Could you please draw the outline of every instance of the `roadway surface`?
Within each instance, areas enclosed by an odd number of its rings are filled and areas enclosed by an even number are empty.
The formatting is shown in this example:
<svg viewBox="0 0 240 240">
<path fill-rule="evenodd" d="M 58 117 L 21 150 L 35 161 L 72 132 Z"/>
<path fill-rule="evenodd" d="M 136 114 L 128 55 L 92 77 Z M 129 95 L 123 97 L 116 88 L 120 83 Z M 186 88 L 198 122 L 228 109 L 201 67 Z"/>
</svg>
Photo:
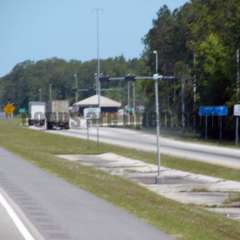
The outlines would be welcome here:
<svg viewBox="0 0 240 240">
<path fill-rule="evenodd" d="M 233 148 L 222 147 L 211 145 L 187 142 L 161 137 L 160 140 L 160 151 L 165 154 L 175 156 L 181 157 L 186 159 L 197 160 L 209 163 L 235 168 L 240 168 L 240 150 Z M 109 128 L 105 127 L 100 129 L 100 141 L 111 144 L 141 150 L 155 152 L 156 150 L 156 136 L 153 134 L 147 133 L 140 131 L 126 129 L 116 128 Z M 87 139 L 87 133 L 86 129 L 72 129 L 68 130 L 64 130 L 46 131 L 52 133 L 68 136 Z M 89 134 L 90 136 L 90 140 L 96 140 L 96 128 L 90 128 Z"/>
<path fill-rule="evenodd" d="M 105 240 L 170 240 L 171 238 L 123 210 L 118 208 L 103 200 L 98 198 L 91 194 L 66 182 L 59 178 L 51 175 L 17 156 L 1 148 L 0 149 L 0 186 L 20 209 L 28 220 L 34 227 L 30 232 L 37 232 L 46 240 L 94 240 L 98 239 Z M 10 239 L 8 238 L 2 238 L 0 232 L 0 239 Z M 2 213 L 0 208 L 0 220 Z"/>
<path fill-rule="evenodd" d="M 3 240 L 24 240 L 21 234 L 20 234 L 12 220 L 8 214 L 5 208 L 0 204 L 0 239 Z"/>
</svg>

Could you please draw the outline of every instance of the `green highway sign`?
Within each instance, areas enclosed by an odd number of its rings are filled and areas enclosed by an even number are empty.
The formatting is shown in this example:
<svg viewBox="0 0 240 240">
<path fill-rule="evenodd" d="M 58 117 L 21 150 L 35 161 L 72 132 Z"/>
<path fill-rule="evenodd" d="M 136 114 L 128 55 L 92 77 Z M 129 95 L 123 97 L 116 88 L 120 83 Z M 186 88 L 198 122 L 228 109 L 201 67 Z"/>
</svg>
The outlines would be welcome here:
<svg viewBox="0 0 240 240">
<path fill-rule="evenodd" d="M 22 113 L 26 113 L 26 109 L 24 108 L 20 108 L 18 112 L 21 114 Z"/>
</svg>

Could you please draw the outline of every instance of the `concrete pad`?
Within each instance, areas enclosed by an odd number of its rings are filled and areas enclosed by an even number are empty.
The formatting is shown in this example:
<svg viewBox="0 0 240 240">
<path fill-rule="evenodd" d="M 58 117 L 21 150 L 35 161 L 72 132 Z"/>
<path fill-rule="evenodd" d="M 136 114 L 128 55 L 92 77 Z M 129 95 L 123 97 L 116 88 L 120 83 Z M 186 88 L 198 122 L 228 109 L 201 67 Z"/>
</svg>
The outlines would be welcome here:
<svg viewBox="0 0 240 240">
<path fill-rule="evenodd" d="M 157 165 L 146 163 L 140 160 L 125 157 L 112 153 L 103 153 L 105 154 L 93 155 L 59 155 L 57 156 L 70 161 L 76 161 L 84 165 L 92 166 L 111 174 L 120 176 L 127 178 L 156 193 L 170 199 L 186 204 L 191 204 L 203 206 L 216 206 L 221 207 L 226 199 L 228 198 L 230 192 L 240 192 L 240 182 L 234 181 L 229 181 L 219 178 L 202 175 L 163 167 L 161 167 L 160 176 L 157 184 L 156 180 L 157 172 Z"/>
<path fill-rule="evenodd" d="M 240 208 L 208 208 L 208 210 L 213 212 L 222 214 L 227 217 L 235 220 L 240 220 Z"/>
</svg>

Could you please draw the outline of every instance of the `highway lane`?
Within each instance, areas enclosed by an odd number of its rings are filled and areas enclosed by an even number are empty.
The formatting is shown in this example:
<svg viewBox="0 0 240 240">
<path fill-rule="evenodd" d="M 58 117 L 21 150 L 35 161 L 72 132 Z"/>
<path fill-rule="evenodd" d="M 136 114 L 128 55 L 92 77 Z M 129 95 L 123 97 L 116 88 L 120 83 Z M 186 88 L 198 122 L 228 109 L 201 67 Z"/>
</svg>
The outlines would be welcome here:
<svg viewBox="0 0 240 240">
<path fill-rule="evenodd" d="M 20 233 L 17 229 L 15 225 L 4 207 L 0 204 L 0 239 L 5 240 L 24 240 L 24 239 Z M 1 193 L 1 189 L 0 191 Z"/>
<path fill-rule="evenodd" d="M 170 240 L 171 238 L 149 225 L 138 219 L 134 216 L 87 192 L 70 184 L 55 176 L 51 175 L 17 156 L 1 148 L 0 149 L 0 188 L 4 189 L 14 202 L 21 210 L 36 229 L 45 240 L 79 240 L 83 239 L 92 240 L 100 239 L 105 240 L 144 240 L 148 239 L 155 240 Z"/>
<path fill-rule="evenodd" d="M 187 159 L 197 160 L 209 163 L 216 164 L 229 167 L 238 168 L 240 169 L 240 150 L 233 148 L 222 147 L 213 145 L 202 144 L 198 143 L 193 143 L 161 137 L 160 140 L 160 148 L 162 153 L 169 155 L 181 157 Z M 114 128 L 100 128 L 100 140 L 103 142 L 126 147 L 131 148 L 148 151 L 155 152 L 156 150 L 156 138 L 154 134 L 147 133 L 140 131 L 126 129 Z M 87 139 L 87 133 L 86 129 L 71 129 L 69 130 L 64 130 L 48 131 L 46 132 L 57 134 L 74 137 Z M 89 132 L 90 140 L 96 141 L 96 128 L 91 128 Z"/>
</svg>

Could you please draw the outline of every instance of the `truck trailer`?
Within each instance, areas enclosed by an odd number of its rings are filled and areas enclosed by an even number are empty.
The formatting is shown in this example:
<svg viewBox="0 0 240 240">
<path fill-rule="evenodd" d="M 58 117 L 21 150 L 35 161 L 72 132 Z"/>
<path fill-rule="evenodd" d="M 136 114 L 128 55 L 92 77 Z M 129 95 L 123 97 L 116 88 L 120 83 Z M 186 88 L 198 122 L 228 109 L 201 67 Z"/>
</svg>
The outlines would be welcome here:
<svg viewBox="0 0 240 240">
<path fill-rule="evenodd" d="M 61 128 L 62 129 L 69 129 L 69 122 L 70 118 L 69 113 L 69 101 L 67 100 L 51 100 L 47 105 L 47 113 L 46 115 L 47 123 L 46 125 L 47 129 Z"/>
<path fill-rule="evenodd" d="M 46 118 L 46 104 L 47 103 L 43 102 L 31 101 L 33 102 L 29 102 L 29 115 L 28 122 L 29 126 L 44 126 Z"/>
</svg>

